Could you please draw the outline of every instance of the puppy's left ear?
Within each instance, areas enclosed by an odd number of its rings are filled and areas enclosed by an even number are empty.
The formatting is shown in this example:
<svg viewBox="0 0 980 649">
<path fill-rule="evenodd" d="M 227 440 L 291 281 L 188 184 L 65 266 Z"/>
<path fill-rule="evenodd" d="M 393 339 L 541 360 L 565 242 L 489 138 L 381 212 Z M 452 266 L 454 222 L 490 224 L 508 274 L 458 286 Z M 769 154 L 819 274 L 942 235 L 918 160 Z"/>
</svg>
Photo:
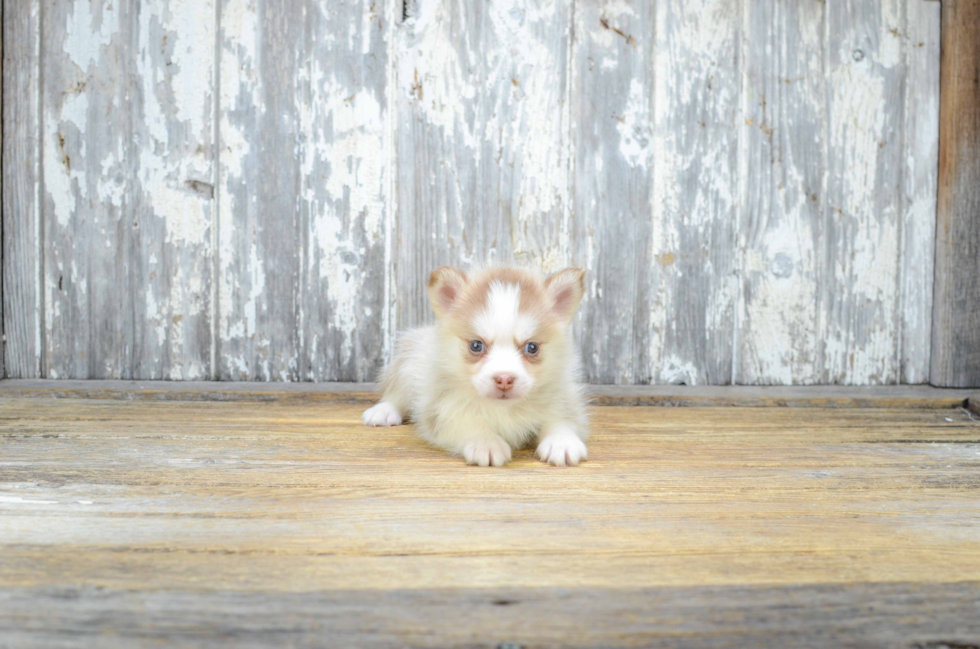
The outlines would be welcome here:
<svg viewBox="0 0 980 649">
<path fill-rule="evenodd" d="M 553 274 L 546 279 L 545 283 L 548 294 L 551 300 L 553 312 L 564 322 L 569 322 L 574 314 L 584 294 L 585 289 L 584 280 L 585 271 L 577 268 L 568 268 Z"/>
<path fill-rule="evenodd" d="M 441 318 L 452 310 L 461 296 L 464 287 L 467 281 L 466 275 L 455 268 L 448 266 L 444 266 L 432 271 L 428 283 L 427 290 L 432 306 L 437 318 Z"/>
</svg>

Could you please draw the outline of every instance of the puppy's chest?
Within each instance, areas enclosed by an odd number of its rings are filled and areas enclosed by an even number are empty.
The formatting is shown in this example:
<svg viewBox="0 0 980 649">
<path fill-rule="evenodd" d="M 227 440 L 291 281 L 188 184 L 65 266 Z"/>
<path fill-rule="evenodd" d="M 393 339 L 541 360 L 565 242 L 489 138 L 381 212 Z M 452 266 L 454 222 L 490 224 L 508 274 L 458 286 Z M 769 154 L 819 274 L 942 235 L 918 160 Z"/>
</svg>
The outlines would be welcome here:
<svg viewBox="0 0 980 649">
<path fill-rule="evenodd" d="M 479 400 L 468 400 L 461 402 L 450 399 L 445 401 L 432 403 L 430 414 L 444 424 L 466 422 L 476 425 L 487 425 L 500 435 L 507 437 L 519 436 L 536 432 L 550 415 L 553 409 L 553 404 L 539 400 L 523 400 L 518 403 L 505 405 L 494 403 L 488 404 Z"/>
</svg>

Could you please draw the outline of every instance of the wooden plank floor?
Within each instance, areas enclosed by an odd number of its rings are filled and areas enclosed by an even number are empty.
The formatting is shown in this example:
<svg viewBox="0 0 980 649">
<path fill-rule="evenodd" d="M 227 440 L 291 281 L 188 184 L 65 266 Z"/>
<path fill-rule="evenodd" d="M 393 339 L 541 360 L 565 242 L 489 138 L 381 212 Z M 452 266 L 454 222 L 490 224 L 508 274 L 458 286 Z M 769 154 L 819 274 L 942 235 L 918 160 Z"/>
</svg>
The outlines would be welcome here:
<svg viewBox="0 0 980 649">
<path fill-rule="evenodd" d="M 411 427 L 368 429 L 358 425 L 362 405 L 341 403 L 141 401 L 0 396 L 0 646 L 127 646 L 168 643 L 190 646 L 333 646 L 494 647 L 508 641 L 527 646 L 839 646 L 968 647 L 980 645 L 980 426 L 962 409 L 849 409 L 596 407 L 589 462 L 576 469 L 545 467 L 524 450 L 504 469 L 471 468 L 414 438 Z"/>
</svg>

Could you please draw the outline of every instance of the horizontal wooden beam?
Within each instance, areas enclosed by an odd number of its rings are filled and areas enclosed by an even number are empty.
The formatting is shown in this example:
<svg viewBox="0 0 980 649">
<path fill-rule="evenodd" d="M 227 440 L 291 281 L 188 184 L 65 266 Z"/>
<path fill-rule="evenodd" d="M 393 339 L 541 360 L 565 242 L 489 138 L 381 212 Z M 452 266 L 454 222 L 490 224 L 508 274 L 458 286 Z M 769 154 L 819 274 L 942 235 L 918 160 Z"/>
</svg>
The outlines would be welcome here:
<svg viewBox="0 0 980 649">
<path fill-rule="evenodd" d="M 81 628 L 108 633 L 121 644 L 142 644 L 149 637 L 161 642 L 184 643 L 191 627 L 196 641 L 209 642 L 261 643 L 272 646 L 322 642 L 325 628 L 345 646 L 607 646 L 621 644 L 626 636 L 619 622 L 629 619 L 629 646 L 686 646 L 821 647 L 862 646 L 974 647 L 963 640 L 980 637 L 980 620 L 975 616 L 980 583 L 933 583 L 666 586 L 646 588 L 487 588 L 407 589 L 391 592 L 368 590 L 319 590 L 301 593 L 236 590 L 219 591 L 193 590 L 135 591 L 131 589 L 65 586 L 5 588 L 3 616 L 10 620 L 0 631 L 0 637 L 15 646 L 71 645 Z M 550 624 L 528 624 L 528 619 L 548 619 Z M 446 625 L 446 619 L 459 619 L 460 624 Z M 924 642 L 908 643 L 909 638 L 925 638 Z"/>
<path fill-rule="evenodd" d="M 971 396 L 975 402 L 980 396 L 980 391 L 967 389 L 944 389 L 927 386 L 886 386 L 864 387 L 839 386 L 629 386 L 596 385 L 588 387 L 594 404 L 599 406 L 736 407 L 918 408 L 931 409 L 964 407 Z M 305 383 L 52 380 L 7 379 L 0 381 L 0 397 L 68 397 L 98 399 L 172 401 L 296 401 L 350 403 L 370 403 L 378 398 L 378 385 L 374 383 Z"/>
<path fill-rule="evenodd" d="M 971 396 L 976 400 L 979 391 L 966 389 L 945 389 L 919 385 L 863 386 L 818 385 L 814 386 L 590 386 L 596 405 L 623 406 L 744 407 L 837 408 L 901 408 L 938 409 L 963 407 Z"/>
</svg>

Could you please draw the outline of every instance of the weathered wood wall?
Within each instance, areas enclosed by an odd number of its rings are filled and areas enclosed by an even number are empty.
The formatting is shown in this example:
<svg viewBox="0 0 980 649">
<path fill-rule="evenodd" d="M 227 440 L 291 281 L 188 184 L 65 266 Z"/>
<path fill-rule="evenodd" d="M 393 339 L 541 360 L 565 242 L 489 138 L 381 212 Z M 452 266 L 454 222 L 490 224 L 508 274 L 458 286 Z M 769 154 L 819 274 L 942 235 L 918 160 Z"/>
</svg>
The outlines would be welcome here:
<svg viewBox="0 0 980 649">
<path fill-rule="evenodd" d="M 370 381 L 391 351 L 397 329 L 429 319 L 423 281 L 435 265 L 518 260 L 554 269 L 573 264 L 588 268 L 588 293 L 576 323 L 589 380 L 607 383 L 915 383 L 929 381 L 939 97 L 940 3 L 917 0 L 656 0 L 493 0 L 217 0 L 123 3 L 104 0 L 5 0 L 4 307 L 8 377 Z"/>
</svg>

